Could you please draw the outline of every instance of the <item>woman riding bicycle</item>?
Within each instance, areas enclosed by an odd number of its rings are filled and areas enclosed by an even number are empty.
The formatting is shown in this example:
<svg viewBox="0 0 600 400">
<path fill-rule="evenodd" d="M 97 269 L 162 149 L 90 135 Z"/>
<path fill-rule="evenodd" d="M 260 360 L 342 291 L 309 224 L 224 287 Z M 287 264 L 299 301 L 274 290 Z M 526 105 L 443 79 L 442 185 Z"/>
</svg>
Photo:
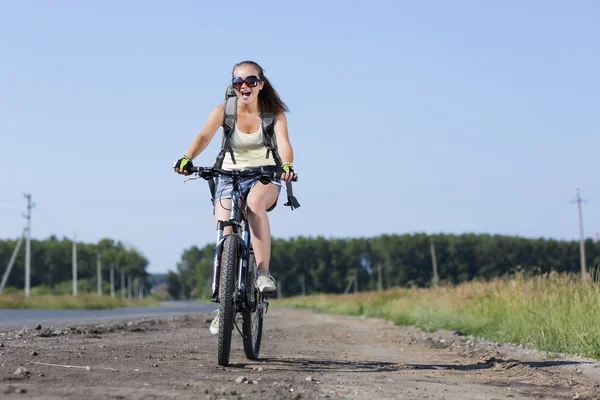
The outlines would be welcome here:
<svg viewBox="0 0 600 400">
<path fill-rule="evenodd" d="M 262 67 L 253 61 L 244 61 L 235 65 L 232 72 L 232 83 L 237 99 L 237 108 L 235 128 L 230 140 L 234 161 L 229 152 L 225 152 L 225 157 L 221 168 L 227 170 L 242 169 L 250 167 L 271 166 L 275 165 L 274 157 L 265 157 L 266 151 L 262 120 L 263 113 L 271 113 L 274 118 L 274 131 L 279 155 L 285 172 L 280 178 L 285 181 L 291 181 L 295 176 L 292 166 L 293 160 L 293 150 L 289 140 L 286 114 L 289 110 L 264 74 Z M 270 226 L 267 213 L 275 207 L 281 188 L 277 181 L 264 185 L 256 178 L 243 180 L 241 184 L 243 192 L 248 194 L 247 199 L 248 219 L 257 268 L 257 287 L 261 292 L 270 293 L 276 291 L 276 284 L 269 271 L 271 239 Z M 193 141 L 185 155 L 174 163 L 173 168 L 178 174 L 189 175 L 193 160 L 206 149 L 224 120 L 224 104 L 220 104 L 212 110 L 204 127 Z M 230 180 L 221 176 L 215 194 L 215 222 L 228 219 L 231 206 L 231 196 L 232 186 Z M 211 326 L 211 333 L 218 334 L 218 314 Z M 226 227 L 225 234 L 231 233 L 231 227 Z"/>
</svg>

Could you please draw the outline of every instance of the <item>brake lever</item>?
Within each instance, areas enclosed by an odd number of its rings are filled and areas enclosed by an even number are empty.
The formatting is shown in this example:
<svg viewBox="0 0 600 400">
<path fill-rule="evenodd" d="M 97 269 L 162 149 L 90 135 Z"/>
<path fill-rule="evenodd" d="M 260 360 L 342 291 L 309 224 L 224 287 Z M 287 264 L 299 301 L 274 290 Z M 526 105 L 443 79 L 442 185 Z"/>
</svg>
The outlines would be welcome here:
<svg viewBox="0 0 600 400">
<path fill-rule="evenodd" d="M 190 180 L 193 180 L 201 178 L 199 176 L 189 175 L 189 177 L 188 178 L 184 180 L 184 184 L 185 183 Z"/>
</svg>

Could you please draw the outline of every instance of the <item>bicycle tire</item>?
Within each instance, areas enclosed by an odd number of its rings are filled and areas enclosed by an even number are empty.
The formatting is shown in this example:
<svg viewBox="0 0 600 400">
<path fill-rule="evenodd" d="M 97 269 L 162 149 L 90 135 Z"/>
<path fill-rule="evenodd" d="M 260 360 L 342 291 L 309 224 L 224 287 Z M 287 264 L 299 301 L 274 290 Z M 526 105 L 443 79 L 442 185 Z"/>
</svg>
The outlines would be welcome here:
<svg viewBox="0 0 600 400">
<path fill-rule="evenodd" d="M 263 309 L 257 309 L 253 312 L 252 310 L 260 300 L 258 291 L 255 285 L 256 263 L 254 253 L 250 252 L 248 267 L 248 277 L 246 284 L 247 307 L 242 312 L 242 331 L 243 345 L 246 357 L 251 360 L 257 360 L 259 356 L 262 336 L 263 320 Z"/>
<path fill-rule="evenodd" d="M 238 264 L 239 244 L 239 238 L 235 235 L 231 235 L 225 238 L 224 245 L 223 258 L 221 268 L 221 284 L 219 302 L 219 322 L 218 345 L 218 365 L 227 366 L 230 362 L 231 342 L 235 316 L 236 312 L 234 299 L 235 293 L 235 276 Z"/>
</svg>

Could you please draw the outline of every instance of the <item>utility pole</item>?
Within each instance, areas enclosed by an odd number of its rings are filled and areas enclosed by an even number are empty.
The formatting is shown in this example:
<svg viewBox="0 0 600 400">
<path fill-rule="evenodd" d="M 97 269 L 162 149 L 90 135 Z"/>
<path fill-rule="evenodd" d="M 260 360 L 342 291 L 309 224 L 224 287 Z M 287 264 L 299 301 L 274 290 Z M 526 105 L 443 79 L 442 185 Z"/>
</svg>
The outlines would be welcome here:
<svg viewBox="0 0 600 400">
<path fill-rule="evenodd" d="M 27 233 L 26 242 L 26 249 L 25 272 L 25 286 L 24 290 L 25 294 L 25 298 L 30 296 L 30 282 L 31 260 L 31 249 L 30 245 L 31 239 L 31 209 L 36 205 L 31 202 L 31 194 L 25 192 L 24 196 L 27 200 L 27 214 L 22 215 L 27 221 L 27 225 L 26 229 Z"/>
<path fill-rule="evenodd" d="M 585 254 L 584 238 L 583 225 L 582 213 L 581 202 L 588 202 L 581 198 L 580 195 L 579 188 L 577 188 L 577 198 L 570 203 L 577 203 L 578 207 L 579 224 L 580 238 L 580 253 L 581 271 L 582 279 L 586 279 L 587 277 L 586 261 Z"/>
<path fill-rule="evenodd" d="M 99 252 L 97 255 L 97 289 L 98 295 L 102 295 L 102 284 L 101 265 L 101 256 Z"/>
<path fill-rule="evenodd" d="M 430 249 L 432 261 L 433 273 L 433 279 L 432 281 L 434 287 L 438 284 L 439 280 L 437 265 L 437 263 L 435 249 L 433 241 L 431 241 L 430 244 Z"/>
<path fill-rule="evenodd" d="M 378 282 L 378 291 L 382 291 L 383 290 L 382 279 L 382 266 L 380 260 L 377 264 Z"/>
<path fill-rule="evenodd" d="M 357 272 L 358 271 L 354 270 L 352 275 L 349 276 L 350 280 L 349 278 L 348 283 L 344 291 L 344 295 L 345 294 L 349 293 L 350 288 L 354 285 L 354 289 L 356 294 L 357 288 Z"/>
<path fill-rule="evenodd" d="M 283 285 L 283 280 L 279 280 L 278 283 L 279 281 L 278 287 L 276 292 L 277 294 L 277 299 L 283 298 L 284 296 L 282 289 Z"/>
<path fill-rule="evenodd" d="M 73 287 L 73 296 L 77 296 L 77 251 L 76 236 L 74 233 L 73 240 L 72 261 Z"/>
<path fill-rule="evenodd" d="M 125 280 L 125 274 L 124 269 L 121 269 L 121 281 L 120 288 L 121 298 L 125 298 L 125 285 L 126 287 Z"/>
<path fill-rule="evenodd" d="M 132 276 L 130 275 L 128 275 L 127 280 L 127 298 L 130 299 L 132 298 Z"/>
<path fill-rule="evenodd" d="M 27 227 L 23 231 L 21 236 L 18 241 L 9 261 L 9 263 L 0 283 L 0 294 L 1 294 L 5 287 L 9 276 L 15 261 L 21 245 L 24 237 L 25 237 Z"/>
<path fill-rule="evenodd" d="M 301 292 L 302 296 L 305 296 L 306 294 L 306 282 L 305 275 L 303 272 L 302 276 L 301 285 Z"/>
<path fill-rule="evenodd" d="M 110 266 L 110 285 L 111 289 L 110 290 L 110 294 L 111 298 L 114 298 L 115 296 L 114 274 L 114 263 L 111 263 Z"/>
</svg>

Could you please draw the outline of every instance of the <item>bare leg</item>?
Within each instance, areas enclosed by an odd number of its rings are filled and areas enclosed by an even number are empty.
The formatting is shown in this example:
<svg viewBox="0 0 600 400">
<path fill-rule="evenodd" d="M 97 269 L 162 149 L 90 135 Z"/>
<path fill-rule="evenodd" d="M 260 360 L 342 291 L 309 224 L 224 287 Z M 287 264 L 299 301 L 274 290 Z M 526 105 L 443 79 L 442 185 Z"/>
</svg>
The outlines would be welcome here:
<svg viewBox="0 0 600 400">
<path fill-rule="evenodd" d="M 250 190 L 247 198 L 248 214 L 251 238 L 257 266 L 257 270 L 269 271 L 271 240 L 270 226 L 266 210 L 274 204 L 278 197 L 278 188 L 273 184 L 269 184 L 265 185 L 259 182 Z"/>
<path fill-rule="evenodd" d="M 217 227 L 217 221 L 220 220 L 225 221 L 229 220 L 230 215 L 231 205 L 232 204 L 231 199 L 216 199 L 215 202 L 215 216 L 214 220 L 215 224 L 215 230 Z M 232 232 L 232 227 L 226 227 L 223 234 L 228 234 Z"/>
</svg>

